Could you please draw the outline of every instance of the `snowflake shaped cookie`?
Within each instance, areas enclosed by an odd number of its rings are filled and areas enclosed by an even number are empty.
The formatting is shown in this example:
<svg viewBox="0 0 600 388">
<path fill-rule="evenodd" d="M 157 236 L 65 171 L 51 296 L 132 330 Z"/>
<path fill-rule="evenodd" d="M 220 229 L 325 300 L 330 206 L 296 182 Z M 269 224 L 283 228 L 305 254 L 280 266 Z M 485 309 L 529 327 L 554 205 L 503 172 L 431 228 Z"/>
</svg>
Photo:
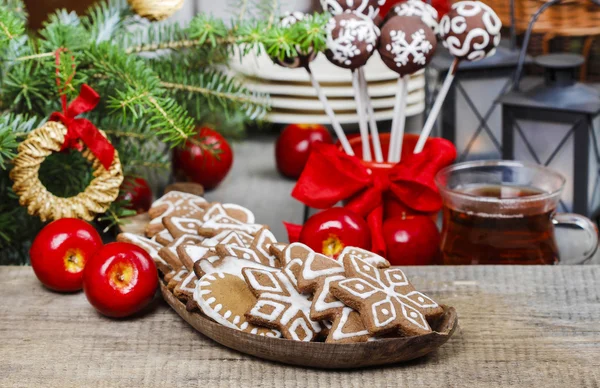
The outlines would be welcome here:
<svg viewBox="0 0 600 388">
<path fill-rule="evenodd" d="M 293 274 L 296 270 L 297 262 L 291 262 L 284 268 L 271 271 L 249 268 L 245 268 L 242 273 L 249 287 L 258 299 L 256 303 L 246 314 L 249 321 L 260 325 L 280 330 L 284 338 L 307 342 L 315 339 L 322 329 L 320 323 L 310 319 L 310 309 L 311 303 L 307 294 L 301 294 L 296 288 Z"/>
<path fill-rule="evenodd" d="M 402 270 L 394 268 L 388 269 L 380 269 L 353 255 L 347 255 L 343 260 L 347 279 L 333 281 L 330 286 L 333 295 L 360 313 L 363 322 L 370 333 L 375 335 L 398 331 L 407 336 L 424 334 L 432 332 L 426 318 L 435 318 L 443 314 L 443 309 L 435 301 L 414 289 Z"/>
</svg>

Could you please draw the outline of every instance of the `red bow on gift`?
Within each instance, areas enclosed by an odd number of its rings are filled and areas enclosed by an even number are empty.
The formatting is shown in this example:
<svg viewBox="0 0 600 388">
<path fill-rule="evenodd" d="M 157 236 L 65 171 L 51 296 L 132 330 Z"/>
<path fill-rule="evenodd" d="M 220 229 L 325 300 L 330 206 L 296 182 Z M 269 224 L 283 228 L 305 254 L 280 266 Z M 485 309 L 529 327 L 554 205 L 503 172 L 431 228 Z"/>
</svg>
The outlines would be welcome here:
<svg viewBox="0 0 600 388">
<path fill-rule="evenodd" d="M 114 159 L 115 150 L 112 145 L 99 131 L 90 121 L 84 118 L 75 118 L 81 114 L 93 110 L 100 101 L 100 96 L 89 86 L 84 84 L 81 89 L 80 94 L 66 107 L 66 98 L 63 94 L 63 113 L 55 112 L 51 114 L 50 120 L 62 122 L 67 128 L 67 132 L 62 149 L 70 148 L 74 148 L 80 151 L 84 148 L 79 141 L 80 139 L 108 171 Z"/>
<path fill-rule="evenodd" d="M 364 217 L 370 226 L 372 238 L 372 252 L 385 255 L 386 249 L 382 234 L 384 194 L 389 193 L 409 208 L 419 212 L 438 212 L 442 206 L 442 199 L 434 182 L 434 178 L 438 171 L 452 163 L 456 157 L 456 149 L 452 143 L 444 139 L 432 138 L 427 143 L 421 154 L 404 153 L 402 162 L 392 167 L 388 174 L 374 173 L 357 157 L 347 155 L 334 146 L 322 144 L 315 145 L 304 170 L 292 193 L 293 197 L 313 208 L 324 209 L 332 207 L 341 201 L 346 201 L 345 207 Z M 289 234 L 296 234 L 299 230 L 288 224 Z"/>
</svg>

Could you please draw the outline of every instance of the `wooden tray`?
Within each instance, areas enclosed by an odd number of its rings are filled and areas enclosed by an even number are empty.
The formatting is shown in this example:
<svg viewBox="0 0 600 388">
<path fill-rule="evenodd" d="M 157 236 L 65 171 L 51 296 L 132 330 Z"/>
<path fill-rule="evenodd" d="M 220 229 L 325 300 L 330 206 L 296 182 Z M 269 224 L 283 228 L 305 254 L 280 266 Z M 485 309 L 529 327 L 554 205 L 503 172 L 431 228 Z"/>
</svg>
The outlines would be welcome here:
<svg viewBox="0 0 600 388">
<path fill-rule="evenodd" d="M 165 300 L 182 318 L 198 331 L 209 338 L 229 348 L 264 359 L 299 366 L 329 369 L 339 369 L 358 368 L 399 363 L 419 358 L 431 352 L 444 344 L 452 336 L 458 325 L 458 320 L 455 308 L 444 306 L 445 314 L 434 328 L 434 332 L 426 335 L 400 338 L 386 339 L 371 342 L 352 344 L 330 344 L 314 342 L 304 342 L 258 336 L 225 327 L 209 319 L 198 313 L 191 313 L 186 310 L 186 306 L 180 301 L 161 282 L 161 291 Z"/>
</svg>

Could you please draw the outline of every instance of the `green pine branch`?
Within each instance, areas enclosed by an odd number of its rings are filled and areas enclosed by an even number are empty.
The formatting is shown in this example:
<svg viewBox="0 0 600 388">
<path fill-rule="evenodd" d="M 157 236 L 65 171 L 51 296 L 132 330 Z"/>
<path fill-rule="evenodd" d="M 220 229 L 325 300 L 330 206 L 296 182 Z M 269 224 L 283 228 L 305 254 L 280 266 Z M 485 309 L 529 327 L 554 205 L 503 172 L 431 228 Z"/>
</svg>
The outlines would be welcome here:
<svg viewBox="0 0 600 388">
<path fill-rule="evenodd" d="M 191 72 L 174 57 L 166 57 L 165 59 L 151 62 L 152 66 L 161 79 L 161 85 L 169 91 L 175 99 L 183 103 L 192 114 L 192 116 L 199 117 L 205 109 L 221 111 L 228 117 L 240 112 L 250 120 L 256 120 L 264 117 L 270 106 L 268 95 L 251 91 L 238 82 L 232 77 L 228 76 L 217 70 L 202 70 Z"/>
</svg>

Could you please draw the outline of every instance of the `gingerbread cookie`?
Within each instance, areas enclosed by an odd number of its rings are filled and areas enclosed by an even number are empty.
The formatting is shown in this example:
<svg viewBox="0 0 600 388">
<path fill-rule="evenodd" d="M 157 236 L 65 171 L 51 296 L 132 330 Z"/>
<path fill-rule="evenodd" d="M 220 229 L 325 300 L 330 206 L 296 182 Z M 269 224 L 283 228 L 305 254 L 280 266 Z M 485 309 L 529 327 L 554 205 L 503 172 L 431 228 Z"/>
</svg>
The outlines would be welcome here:
<svg viewBox="0 0 600 388">
<path fill-rule="evenodd" d="M 176 286 L 189 274 L 189 272 L 186 268 L 182 267 L 176 273 L 168 282 L 167 284 L 167 288 L 171 291 L 173 291 Z"/>
<path fill-rule="evenodd" d="M 345 280 L 345 270 L 339 262 L 321 254 L 313 253 L 307 257 L 298 276 L 298 288 L 303 291 L 311 291 L 314 295 L 311 307 L 311 320 L 329 320 L 333 322 L 333 326 L 327 336 L 326 342 L 333 343 L 346 343 L 363 342 L 367 340 L 369 336 L 358 313 L 347 307 L 330 293 L 330 286 L 332 282 Z M 351 247 L 346 247 L 340 256 L 342 258 L 348 256 L 364 258 L 378 267 L 389 267 L 389 262 L 382 257 L 362 249 Z"/>
<path fill-rule="evenodd" d="M 201 210 L 208 206 L 208 202 L 202 197 L 187 193 L 178 191 L 170 191 L 152 204 L 148 212 L 151 219 L 158 218 L 173 210 L 176 205 L 185 202 L 191 206 Z"/>
<path fill-rule="evenodd" d="M 244 280 L 238 277 L 227 273 L 219 272 L 203 276 L 199 281 L 193 295 L 195 301 L 198 305 L 203 313 L 218 323 L 230 328 L 248 333 L 264 336 L 275 337 L 281 337 L 281 333 L 275 330 L 259 326 L 248 322 L 244 314 L 256 304 L 256 298 L 250 290 Z"/>
<path fill-rule="evenodd" d="M 270 250 L 272 245 L 277 243 L 276 239 L 272 232 L 267 228 L 262 228 L 256 235 L 250 247 L 256 252 L 263 263 L 267 263 L 267 265 L 274 267 L 282 267 L 282 264 L 274 254 L 272 254 Z"/>
<path fill-rule="evenodd" d="M 230 245 L 219 244 L 215 248 L 218 255 L 222 258 L 229 256 L 241 259 L 254 261 L 261 264 L 265 265 L 270 266 L 270 263 L 262 260 L 258 253 L 254 249 L 246 247 L 234 245 Z"/>
<path fill-rule="evenodd" d="M 168 274 L 174 269 L 159 255 L 159 251 L 164 247 L 154 240 L 138 235 L 131 233 L 122 233 L 117 236 L 117 241 L 121 242 L 125 242 L 133 244 L 141 248 L 147 252 L 154 261 L 159 271 L 164 275 Z"/>
<path fill-rule="evenodd" d="M 349 343 L 366 342 L 371 338 L 369 332 L 365 328 L 360 316 L 356 311 L 348 307 L 344 307 L 334 320 L 327 336 L 326 343 Z"/>
<path fill-rule="evenodd" d="M 216 255 L 212 256 L 208 255 L 198 260 L 194 265 L 194 271 L 197 276 L 201 277 L 207 274 L 218 272 L 223 272 L 243 278 L 242 272 L 244 268 L 251 268 L 269 271 L 276 270 L 273 268 L 251 260 L 247 260 L 229 256 L 223 257 Z"/>
<path fill-rule="evenodd" d="M 227 216 L 237 220 L 243 223 L 248 223 L 252 224 L 255 223 L 255 217 L 253 213 L 248 209 L 239 205 L 229 203 L 225 204 L 214 203 L 206 209 L 206 212 L 203 220 L 207 221 L 219 215 Z"/>
<path fill-rule="evenodd" d="M 293 279 L 289 275 L 295 271 L 292 267 L 298 265 L 297 262 L 292 262 L 282 269 L 275 269 L 268 271 L 252 268 L 244 268 L 242 272 L 247 284 L 258 299 L 251 309 L 247 312 L 246 316 L 251 323 L 280 330 L 284 338 L 301 341 L 313 341 L 322 329 L 321 324 L 310 319 L 310 309 L 311 303 L 308 295 L 302 294 L 295 288 Z"/>
<path fill-rule="evenodd" d="M 164 246 L 168 245 L 169 244 L 175 240 L 169 231 L 165 229 L 154 236 L 153 239 L 157 242 Z"/>
<path fill-rule="evenodd" d="M 176 297 L 186 303 L 193 298 L 193 295 L 198 279 L 196 275 L 193 271 L 188 271 L 187 276 L 180 282 L 174 287 L 173 293 Z"/>
<path fill-rule="evenodd" d="M 199 234 L 206 237 L 213 237 L 224 231 L 230 231 L 243 232 L 254 236 L 265 226 L 258 224 L 244 223 L 229 216 L 220 214 L 204 222 L 203 226 L 198 231 Z"/>
<path fill-rule="evenodd" d="M 184 216 L 180 216 L 164 217 L 162 222 L 164 226 L 173 237 L 176 238 L 186 235 L 198 235 L 198 229 L 202 226 L 203 222 L 204 211 L 194 211 Z"/>
<path fill-rule="evenodd" d="M 183 244 L 177 247 L 177 254 L 179 259 L 185 268 L 186 267 L 189 271 L 193 271 L 194 265 L 197 261 L 206 256 L 208 254 L 213 255 L 216 253 L 210 248 L 202 245 L 190 244 Z"/>
<path fill-rule="evenodd" d="M 158 252 L 159 256 L 169 264 L 171 268 L 179 268 L 184 266 L 178 255 L 177 248 L 182 245 L 187 244 L 198 244 L 202 242 L 203 238 L 199 236 L 189 235 L 183 235 L 168 245 L 162 248 Z"/>
<path fill-rule="evenodd" d="M 425 317 L 435 318 L 443 314 L 443 309 L 430 298 L 421 293 L 417 292 L 400 269 L 379 269 L 354 255 L 346 255 L 343 261 L 347 279 L 333 281 L 330 286 L 331 293 L 345 304 L 358 311 L 365 326 L 372 335 L 379 335 L 397 331 L 408 336 L 425 334 L 432 331 Z"/>
<path fill-rule="evenodd" d="M 169 217 L 181 217 L 202 219 L 204 212 L 204 210 L 191 203 L 187 200 L 182 200 L 175 203 L 170 207 L 161 215 L 151 220 L 146 227 L 145 232 L 147 236 L 152 237 L 166 228 L 163 223 L 163 219 Z"/>
</svg>

